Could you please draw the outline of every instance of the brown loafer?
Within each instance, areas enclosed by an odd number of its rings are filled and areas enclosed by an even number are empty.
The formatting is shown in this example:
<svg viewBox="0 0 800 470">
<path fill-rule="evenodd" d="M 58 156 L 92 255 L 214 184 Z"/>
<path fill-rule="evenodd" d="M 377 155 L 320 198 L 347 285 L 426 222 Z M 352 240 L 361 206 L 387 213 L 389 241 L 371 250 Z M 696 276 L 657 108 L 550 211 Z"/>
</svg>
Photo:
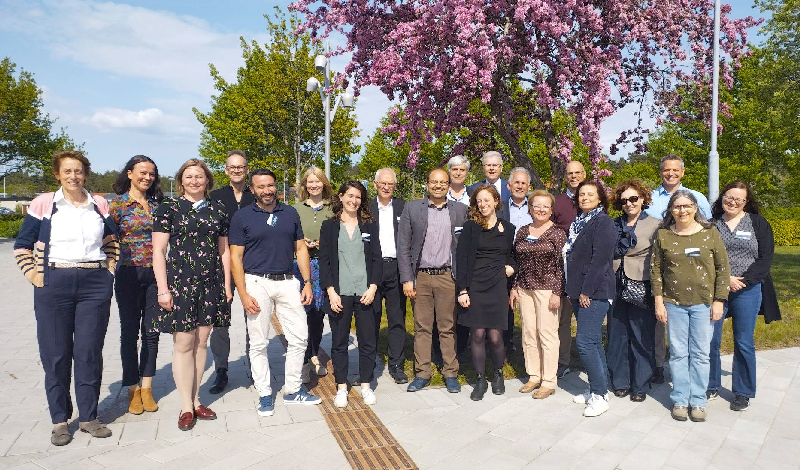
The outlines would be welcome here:
<svg viewBox="0 0 800 470">
<path fill-rule="evenodd" d="M 186 412 L 179 415 L 178 424 L 178 428 L 183 431 L 187 431 L 192 429 L 196 422 L 196 417 L 194 413 L 190 412 Z"/>
<path fill-rule="evenodd" d="M 519 390 L 520 393 L 530 393 L 532 392 L 541 386 L 541 382 L 537 381 L 529 380 L 529 381 L 522 385 L 522 386 Z"/>
<path fill-rule="evenodd" d="M 79 425 L 79 429 L 83 432 L 85 432 L 96 438 L 106 438 L 112 436 L 112 431 L 104 424 L 96 419 L 88 422 L 81 422 Z"/>
<path fill-rule="evenodd" d="M 194 409 L 194 414 L 198 419 L 207 420 L 213 420 L 217 418 L 216 413 L 210 409 L 202 405 L 201 405 Z"/>
<path fill-rule="evenodd" d="M 556 389 L 552 389 L 547 387 L 539 387 L 533 395 L 534 400 L 535 399 L 543 399 L 548 397 L 554 394 Z"/>
</svg>

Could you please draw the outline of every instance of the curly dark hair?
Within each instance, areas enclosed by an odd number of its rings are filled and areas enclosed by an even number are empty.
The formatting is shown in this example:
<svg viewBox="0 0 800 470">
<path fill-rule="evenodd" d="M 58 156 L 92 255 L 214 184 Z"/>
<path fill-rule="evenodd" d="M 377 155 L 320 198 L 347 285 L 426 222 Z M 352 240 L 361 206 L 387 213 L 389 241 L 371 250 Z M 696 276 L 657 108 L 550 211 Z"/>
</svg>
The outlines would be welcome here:
<svg viewBox="0 0 800 470">
<path fill-rule="evenodd" d="M 622 193 L 623 193 L 629 189 L 635 189 L 643 200 L 642 210 L 647 209 L 650 205 L 652 201 L 651 196 L 651 190 L 645 183 L 638 179 L 634 178 L 620 182 L 613 191 L 613 208 L 622 211 L 622 205 L 620 201 Z"/>
<path fill-rule="evenodd" d="M 359 190 L 361 194 L 361 205 L 357 212 L 357 215 L 360 221 L 366 222 L 373 221 L 373 218 L 370 212 L 370 200 L 368 196 L 367 191 L 363 184 L 357 180 L 349 180 L 340 186 L 337 192 L 337 197 L 331 197 L 331 209 L 333 213 L 333 218 L 339 219 L 343 211 L 343 206 L 340 197 L 344 195 L 351 187 Z"/>
<path fill-rule="evenodd" d="M 756 199 L 752 188 L 745 182 L 738 180 L 730 183 L 723 188 L 719 196 L 714 203 L 712 207 L 712 216 L 714 219 L 718 219 L 724 214 L 723 203 L 723 198 L 730 189 L 742 189 L 746 191 L 746 202 L 743 209 L 746 212 L 756 214 L 760 214 L 760 205 Z"/>
<path fill-rule="evenodd" d="M 131 181 L 127 174 L 129 170 L 132 171 L 136 164 L 144 162 L 152 163 L 155 169 L 155 174 L 153 182 L 146 192 L 146 198 L 155 197 L 155 199 L 160 201 L 163 197 L 163 193 L 160 184 L 160 178 L 157 166 L 153 160 L 146 156 L 142 155 L 136 155 L 129 160 L 124 167 L 113 184 L 112 188 L 116 194 L 121 195 L 128 192 L 131 185 Z"/>
<path fill-rule="evenodd" d="M 582 187 L 589 185 L 594 186 L 598 192 L 598 196 L 600 200 L 600 204 L 603 208 L 603 212 L 608 213 L 609 205 L 608 195 L 601 181 L 595 180 L 584 180 L 579 184 L 574 193 L 573 200 L 573 205 L 580 213 L 581 211 L 578 200 L 578 196 Z"/>
<path fill-rule="evenodd" d="M 496 212 L 500 202 L 500 196 L 495 186 L 491 184 L 480 184 L 472 193 L 470 197 L 469 214 L 469 218 L 479 224 L 485 229 L 489 228 L 488 225 L 488 219 L 481 214 L 477 204 L 477 197 L 478 193 L 485 190 L 491 194 L 496 204 L 495 209 Z"/>
</svg>

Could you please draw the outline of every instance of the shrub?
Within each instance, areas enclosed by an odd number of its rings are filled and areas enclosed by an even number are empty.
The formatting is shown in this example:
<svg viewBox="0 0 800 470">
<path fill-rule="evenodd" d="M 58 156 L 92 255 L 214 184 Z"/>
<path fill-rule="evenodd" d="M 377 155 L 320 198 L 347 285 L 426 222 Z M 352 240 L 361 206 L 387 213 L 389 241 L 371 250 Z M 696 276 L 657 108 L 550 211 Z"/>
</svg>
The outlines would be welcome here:
<svg viewBox="0 0 800 470">
<path fill-rule="evenodd" d="M 15 238 L 18 234 L 23 222 L 24 217 L 11 218 L 9 217 L 2 217 L 0 220 L 0 238 Z"/>
<path fill-rule="evenodd" d="M 768 220 L 773 230 L 775 243 L 776 246 L 796 246 L 800 245 L 800 220 L 788 220 L 769 217 Z"/>
</svg>

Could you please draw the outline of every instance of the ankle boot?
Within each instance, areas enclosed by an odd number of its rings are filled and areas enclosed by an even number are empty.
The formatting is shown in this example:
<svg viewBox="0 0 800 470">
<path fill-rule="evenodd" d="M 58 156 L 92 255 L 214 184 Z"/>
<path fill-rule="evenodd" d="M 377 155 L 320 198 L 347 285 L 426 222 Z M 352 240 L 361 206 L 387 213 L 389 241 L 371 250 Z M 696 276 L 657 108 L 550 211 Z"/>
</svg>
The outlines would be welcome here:
<svg viewBox="0 0 800 470">
<path fill-rule="evenodd" d="M 496 369 L 492 381 L 492 390 L 493 394 L 497 395 L 501 395 L 505 393 L 504 377 L 502 369 Z"/>
<path fill-rule="evenodd" d="M 158 406 L 156 401 L 154 399 L 152 392 L 152 388 L 141 388 L 141 397 L 144 411 L 150 412 L 154 412 L 158 410 Z"/>
<path fill-rule="evenodd" d="M 480 374 L 474 387 L 470 395 L 471 400 L 475 401 L 479 401 L 483 399 L 484 395 L 487 390 L 488 386 L 486 379 L 484 375 Z"/>
<path fill-rule="evenodd" d="M 128 390 L 129 402 L 129 406 L 128 410 L 131 414 L 138 415 L 142 414 L 144 410 L 142 400 L 141 389 L 137 389 L 134 391 Z"/>
</svg>

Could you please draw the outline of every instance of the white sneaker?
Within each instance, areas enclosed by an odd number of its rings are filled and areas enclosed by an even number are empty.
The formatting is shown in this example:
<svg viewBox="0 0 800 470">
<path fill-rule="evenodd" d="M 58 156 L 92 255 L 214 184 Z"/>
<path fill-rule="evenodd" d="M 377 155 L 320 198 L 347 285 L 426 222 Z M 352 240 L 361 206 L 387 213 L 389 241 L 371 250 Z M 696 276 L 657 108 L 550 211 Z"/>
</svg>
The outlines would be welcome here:
<svg viewBox="0 0 800 470">
<path fill-rule="evenodd" d="M 583 404 L 585 405 L 590 399 L 592 394 L 591 393 L 589 389 L 586 390 L 580 394 L 574 396 L 573 398 L 573 402 L 577 404 Z"/>
<path fill-rule="evenodd" d="M 307 363 L 302 366 L 301 373 L 301 382 L 305 384 L 309 383 L 310 379 L 311 363 Z"/>
<path fill-rule="evenodd" d="M 583 412 L 584 417 L 595 417 L 600 415 L 609 410 L 608 397 L 608 393 L 604 396 L 592 394 L 591 398 L 589 399 Z"/>
<path fill-rule="evenodd" d="M 361 395 L 363 402 L 367 405 L 374 405 L 377 403 L 377 399 L 373 391 L 370 387 L 361 387 Z"/>
<path fill-rule="evenodd" d="M 318 377 L 326 376 L 328 372 L 326 367 L 322 364 L 317 356 L 312 356 L 309 362 L 313 365 L 315 373 Z"/>
<path fill-rule="evenodd" d="M 334 405 L 339 408 L 343 408 L 347 407 L 348 401 L 348 389 L 339 389 L 336 394 L 334 400 Z"/>
</svg>

